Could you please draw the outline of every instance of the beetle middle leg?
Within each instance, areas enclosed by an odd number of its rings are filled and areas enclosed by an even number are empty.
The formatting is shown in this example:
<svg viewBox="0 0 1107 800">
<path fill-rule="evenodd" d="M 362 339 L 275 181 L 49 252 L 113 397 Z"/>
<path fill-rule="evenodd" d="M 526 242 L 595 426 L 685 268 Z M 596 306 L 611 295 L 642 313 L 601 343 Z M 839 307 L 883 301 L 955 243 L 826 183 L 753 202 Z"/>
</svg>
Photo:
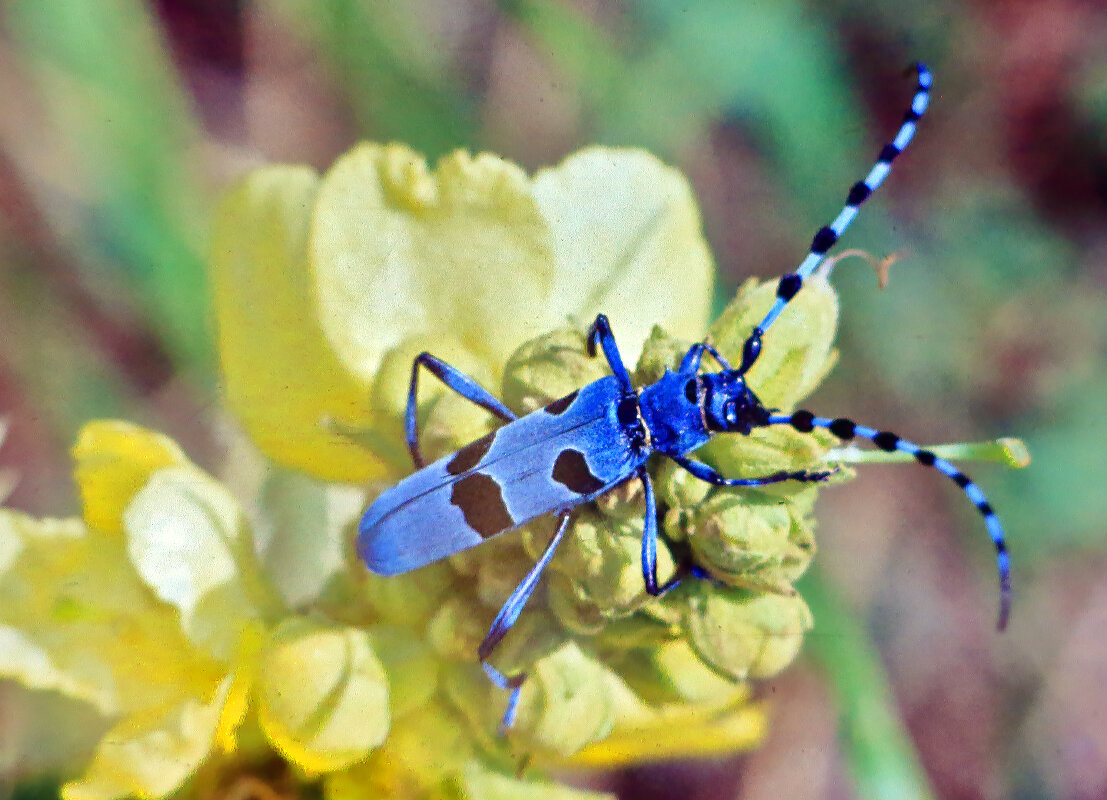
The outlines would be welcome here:
<svg viewBox="0 0 1107 800">
<path fill-rule="evenodd" d="M 643 485 L 646 506 L 641 553 L 642 570 L 647 593 L 653 596 L 659 596 L 677 586 L 683 578 L 695 571 L 688 565 L 680 566 L 674 575 L 663 584 L 658 584 L 657 567 L 657 542 L 658 536 L 656 499 L 651 479 L 643 467 L 639 475 Z"/>
</svg>

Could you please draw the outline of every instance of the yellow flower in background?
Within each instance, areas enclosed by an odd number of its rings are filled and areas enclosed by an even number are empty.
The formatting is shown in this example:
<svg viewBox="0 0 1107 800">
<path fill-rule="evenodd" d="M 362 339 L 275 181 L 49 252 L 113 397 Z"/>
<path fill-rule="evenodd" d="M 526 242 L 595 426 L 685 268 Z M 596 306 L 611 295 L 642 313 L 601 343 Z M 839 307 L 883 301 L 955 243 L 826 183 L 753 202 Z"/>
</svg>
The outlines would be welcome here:
<svg viewBox="0 0 1107 800">
<path fill-rule="evenodd" d="M 70 800 L 165 796 L 181 789 L 205 764 L 249 766 L 278 754 L 300 781 L 320 781 L 327 797 L 589 797 L 549 782 L 543 771 L 728 753 L 755 745 L 765 728 L 763 710 L 750 699 L 749 679 L 774 674 L 792 661 L 812 620 L 792 586 L 814 555 L 811 510 L 817 486 L 715 489 L 661 463 L 651 464 L 664 514 L 658 566 L 669 573 L 685 551 L 717 581 L 691 580 L 659 600 L 646 595 L 641 572 L 642 497 L 629 485 L 574 513 L 574 526 L 523 615 L 493 656 L 502 670 L 528 672 L 516 728 L 505 739 L 496 733 L 506 694 L 489 686 L 475 653 L 494 615 L 547 542 L 552 527 L 544 520 L 413 573 L 386 579 L 368 574 L 350 547 L 361 511 L 380 489 L 411 471 L 402 426 L 413 357 L 425 349 L 455 364 L 524 414 L 603 375 L 607 366 L 584 351 L 584 329 L 600 310 L 608 315 L 637 385 L 653 381 L 705 334 L 730 357 L 772 301 L 772 287 L 748 284 L 709 329 L 713 268 L 688 183 L 677 173 L 643 152 L 591 148 L 533 177 L 495 156 L 448 155 L 433 169 L 405 147 L 365 144 L 347 153 L 322 177 L 303 167 L 263 167 L 228 192 L 215 225 L 211 271 L 226 401 L 247 437 L 233 440 L 221 481 L 194 466 L 171 440 L 124 422 L 91 422 L 73 449 L 84 518 L 43 522 L 5 511 L 0 522 L 0 672 L 31 688 L 55 690 L 93 705 L 112 724 L 83 775 L 64 787 Z M 789 407 L 814 387 L 833 364 L 837 301 L 827 282 L 815 277 L 774 329 L 749 380 L 768 404 Z M 747 475 L 805 468 L 822 460 L 834 438 L 776 429 L 717 439 L 700 454 L 728 474 Z M 493 428 L 487 414 L 428 383 L 419 415 L 427 455 L 450 451 Z"/>
</svg>

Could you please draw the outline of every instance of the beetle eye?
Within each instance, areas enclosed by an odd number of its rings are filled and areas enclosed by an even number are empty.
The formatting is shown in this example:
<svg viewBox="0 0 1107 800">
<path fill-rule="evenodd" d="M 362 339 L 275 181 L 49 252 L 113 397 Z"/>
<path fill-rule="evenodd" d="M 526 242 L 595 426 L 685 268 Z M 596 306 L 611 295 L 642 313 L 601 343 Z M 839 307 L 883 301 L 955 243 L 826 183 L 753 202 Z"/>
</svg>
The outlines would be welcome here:
<svg viewBox="0 0 1107 800">
<path fill-rule="evenodd" d="M 737 421 L 737 405 L 735 401 L 729 401 L 724 407 L 724 418 L 728 425 L 734 425 Z"/>
</svg>

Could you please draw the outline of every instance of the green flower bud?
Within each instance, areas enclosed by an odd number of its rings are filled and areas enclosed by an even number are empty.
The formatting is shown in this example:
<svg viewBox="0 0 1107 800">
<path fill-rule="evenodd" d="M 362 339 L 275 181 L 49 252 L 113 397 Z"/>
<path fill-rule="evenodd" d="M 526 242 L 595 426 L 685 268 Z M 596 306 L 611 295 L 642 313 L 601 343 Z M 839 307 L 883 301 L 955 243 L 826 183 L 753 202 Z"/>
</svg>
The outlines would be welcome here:
<svg viewBox="0 0 1107 800">
<path fill-rule="evenodd" d="M 529 746 L 564 757 L 575 753 L 588 744 L 601 740 L 611 731 L 614 722 L 608 674 L 596 661 L 584 654 L 576 644 L 569 642 L 548 657 L 538 662 L 523 688 L 519 717 L 519 735 Z"/>
<path fill-rule="evenodd" d="M 643 522 L 640 504 L 636 504 L 639 513 L 627 520 L 601 514 L 581 512 L 574 521 L 571 534 L 563 543 L 553 568 L 571 578 L 581 590 L 584 598 L 597 606 L 601 614 L 610 617 L 630 613 L 647 601 L 641 563 L 641 542 Z M 658 541 L 658 575 L 661 582 L 673 574 L 674 567 L 673 559 L 663 541 Z"/>
<path fill-rule="evenodd" d="M 414 632 L 393 626 L 375 625 L 367 630 L 374 652 L 378 655 L 388 679 L 390 707 L 393 718 L 402 716 L 429 703 L 437 690 L 439 666 L 427 644 Z"/>
<path fill-rule="evenodd" d="M 586 331 L 571 327 L 564 327 L 524 343 L 512 354 L 504 368 L 502 397 L 507 406 L 524 415 L 540 408 L 608 374 L 609 370 L 605 360 L 601 356 L 591 357 L 586 353 Z"/>
<path fill-rule="evenodd" d="M 427 641 L 436 654 L 445 659 L 466 662 L 472 662 L 480 643 L 486 634 L 488 625 L 486 610 L 471 597 L 458 594 L 447 599 L 432 618 L 427 628 Z"/>
<path fill-rule="evenodd" d="M 770 677 L 791 663 L 801 646 L 804 633 L 811 628 L 813 621 L 809 610 L 799 595 L 756 594 L 739 589 L 717 590 L 699 592 L 689 601 L 686 622 L 691 645 L 703 661 L 724 675 L 736 680 Z"/>
<path fill-rule="evenodd" d="M 607 620 L 596 602 L 587 597 L 587 593 L 565 573 L 559 573 L 551 569 L 548 574 L 547 595 L 550 610 L 564 628 L 573 634 L 589 636 L 604 630 Z"/>
<path fill-rule="evenodd" d="M 694 507 L 706 499 L 712 488 L 710 484 L 699 479 L 669 459 L 662 459 L 658 465 L 654 481 L 659 503 L 674 509 L 685 509 Z"/>
<path fill-rule="evenodd" d="M 441 609 L 443 597 L 451 591 L 452 575 L 448 565 L 439 564 L 405 574 L 388 577 L 377 576 L 363 572 L 357 573 L 360 591 L 354 600 L 360 600 L 379 621 L 402 627 L 422 627 Z"/>
<path fill-rule="evenodd" d="M 697 562 L 715 577 L 729 584 L 787 593 L 791 592 L 791 584 L 807 567 L 814 552 L 810 532 L 812 524 L 800 506 L 770 498 L 759 498 L 746 493 L 716 492 L 689 516 L 688 538 Z"/>
<path fill-rule="evenodd" d="M 691 345 L 672 336 L 659 326 L 655 325 L 643 346 L 642 353 L 635 368 L 634 379 L 640 386 L 655 382 L 662 377 L 666 369 L 675 370 Z"/>
<path fill-rule="evenodd" d="M 745 478 L 768 475 L 781 470 L 828 470 L 834 467 L 822 460 L 824 454 L 839 441 L 827 431 L 818 429 L 810 433 L 800 433 L 788 426 L 772 426 L 756 429 L 748 435 L 719 435 L 698 451 L 698 456 L 727 476 Z M 777 496 L 787 496 L 797 492 L 797 485 L 792 481 L 758 488 L 758 493 Z"/>
<path fill-rule="evenodd" d="M 359 761 L 384 740 L 390 725 L 388 680 L 366 633 L 354 628 L 339 628 L 301 618 L 288 618 L 279 626 L 262 656 L 256 689 L 259 721 L 269 740 L 288 758 L 309 771 L 322 772 L 343 768 Z"/>
</svg>

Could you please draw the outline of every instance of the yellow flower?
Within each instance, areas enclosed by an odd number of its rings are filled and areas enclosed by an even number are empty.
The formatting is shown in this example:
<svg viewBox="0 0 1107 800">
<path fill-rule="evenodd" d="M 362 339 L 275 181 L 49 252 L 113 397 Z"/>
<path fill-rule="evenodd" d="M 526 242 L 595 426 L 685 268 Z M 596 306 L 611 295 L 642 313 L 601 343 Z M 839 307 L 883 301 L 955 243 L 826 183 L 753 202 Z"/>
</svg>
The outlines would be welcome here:
<svg viewBox="0 0 1107 800">
<path fill-rule="evenodd" d="M 91 422 L 73 448 L 84 519 L 55 521 L 0 514 L 0 674 L 93 704 L 112 724 L 84 774 L 64 787 L 70 800 L 165 796 L 179 790 L 204 764 L 247 766 L 277 753 L 304 782 L 318 780 L 329 798 L 456 796 L 466 798 L 596 796 L 549 784 L 540 771 L 567 764 L 599 766 L 728 752 L 756 744 L 765 722 L 746 681 L 781 670 L 794 656 L 811 619 L 792 585 L 811 560 L 813 487 L 730 490 L 712 488 L 660 463 L 651 465 L 665 511 L 658 563 L 664 579 L 688 554 L 718 582 L 693 580 L 658 600 L 644 591 L 640 560 L 643 513 L 640 489 L 629 485 L 575 512 L 575 523 L 537 594 L 492 658 L 504 671 L 528 671 L 518 724 L 507 739 L 495 733 L 505 700 L 476 663 L 476 650 L 494 615 L 544 547 L 552 531 L 547 519 L 410 574 L 385 579 L 368 574 L 349 546 L 366 499 L 411 470 L 402 426 L 413 357 L 424 348 L 458 366 L 524 414 L 606 373 L 604 362 L 585 354 L 583 330 L 600 310 L 608 315 L 637 384 L 653 381 L 708 331 L 721 352 L 737 360 L 744 337 L 771 300 L 771 288 L 746 285 L 719 321 L 707 329 L 714 270 L 688 184 L 679 174 L 643 152 L 592 148 L 532 177 L 496 156 L 448 155 L 433 169 L 403 146 L 365 144 L 346 154 L 322 177 L 303 167 L 270 167 L 252 173 L 227 195 L 213 233 L 212 277 L 226 400 L 249 439 L 233 440 L 228 477 L 221 482 L 194 466 L 173 441 L 124 422 Z M 811 389 L 832 365 L 837 303 L 826 283 L 814 280 L 774 329 L 750 380 L 768 403 L 787 407 Z M 718 437 L 701 455 L 723 471 L 739 475 L 806 468 L 826 455 L 826 436 L 760 430 L 753 436 Z M 419 411 L 426 454 L 447 453 L 492 428 L 487 414 L 427 381 Z M 518 777 L 521 752 L 534 767 Z"/>
<path fill-rule="evenodd" d="M 434 169 L 405 147 L 367 144 L 348 152 L 321 178 L 302 168 L 278 167 L 256 171 L 227 196 L 216 227 L 213 270 L 227 398 L 252 439 L 272 460 L 322 479 L 383 485 L 411 471 L 402 429 L 413 357 L 428 349 L 494 390 L 518 413 L 526 413 L 606 373 L 605 363 L 584 353 L 583 329 L 601 310 L 610 317 L 626 361 L 640 357 L 635 380 L 653 381 L 707 330 L 713 268 L 688 185 L 682 177 L 643 152 L 592 148 L 530 178 L 516 166 L 489 155 L 444 157 Z M 611 682 L 627 678 L 609 663 L 627 619 L 653 618 L 651 636 L 632 649 L 642 659 L 675 641 L 706 642 L 698 593 L 688 590 L 661 604 L 645 595 L 640 566 L 641 498 L 630 491 L 578 512 L 573 531 L 548 573 L 548 607 L 535 600 L 494 656 L 505 669 L 532 669 L 516 739 L 539 751 L 567 756 L 619 730 L 619 715 L 608 702 Z M 431 644 L 436 656 L 469 669 L 447 669 L 441 678 L 448 700 L 482 729 L 493 729 L 498 713 L 472 655 L 491 618 L 545 544 L 550 526 L 538 523 L 441 564 L 390 580 L 366 577 L 363 593 L 376 618 L 411 630 Z M 665 532 L 688 541 L 702 567 L 732 584 L 785 594 L 781 634 L 751 618 L 748 628 L 788 641 L 772 652 L 795 652 L 806 624 L 806 609 L 790 588 L 812 557 L 810 490 L 800 496 L 795 487 L 737 493 L 690 486 L 670 472 L 659 487 L 668 508 Z M 825 280 L 815 279 L 770 336 L 752 377 L 772 405 L 790 405 L 812 389 L 831 366 L 838 302 Z M 718 443 L 704 454 L 714 465 L 743 474 L 800 468 L 820 460 L 829 438 L 774 431 Z M 491 429 L 488 414 L 428 381 L 421 395 L 421 439 L 428 456 L 449 452 Z M 746 285 L 709 333 L 721 351 L 737 358 L 743 339 L 773 299 L 772 286 Z M 747 663 L 711 700 L 718 706 L 745 698 L 744 676 L 769 671 Z M 602 658 L 577 647 L 575 636 L 589 636 Z M 658 559 L 663 573 L 676 563 L 663 545 Z M 713 650 L 700 657 L 715 668 L 720 655 Z"/>
</svg>

